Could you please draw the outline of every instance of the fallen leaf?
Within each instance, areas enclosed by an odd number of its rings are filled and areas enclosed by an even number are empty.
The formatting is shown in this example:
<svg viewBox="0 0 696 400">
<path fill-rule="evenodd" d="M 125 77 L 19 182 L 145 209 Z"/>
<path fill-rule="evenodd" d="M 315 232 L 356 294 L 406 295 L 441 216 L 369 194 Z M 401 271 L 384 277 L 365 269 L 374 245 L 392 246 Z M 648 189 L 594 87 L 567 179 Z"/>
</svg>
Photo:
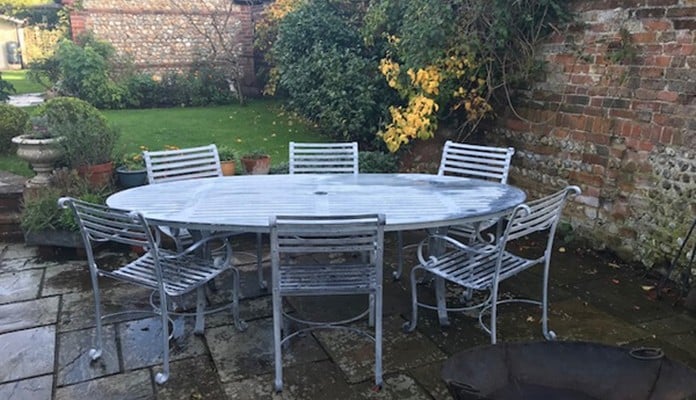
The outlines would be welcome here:
<svg viewBox="0 0 696 400">
<path fill-rule="evenodd" d="M 647 291 L 649 291 L 655 289 L 655 286 L 649 285 L 645 285 L 641 286 L 642 290 Z"/>
<path fill-rule="evenodd" d="M 535 320 L 533 316 L 529 316 L 526 318 L 526 322 L 534 322 Z"/>
<path fill-rule="evenodd" d="M 557 250 L 561 253 L 565 253 L 566 251 L 565 247 L 561 247 Z"/>
<path fill-rule="evenodd" d="M 618 264 L 614 263 L 610 263 L 612 262 L 608 263 L 608 266 L 615 269 L 619 269 L 621 268 Z"/>
<path fill-rule="evenodd" d="M 635 307 L 633 307 L 635 311 L 639 311 L 641 309 L 640 306 L 636 305 L 633 306 Z"/>
<path fill-rule="evenodd" d="M 621 282 L 617 279 L 611 279 L 611 281 L 613 284 L 617 285 Z"/>
</svg>

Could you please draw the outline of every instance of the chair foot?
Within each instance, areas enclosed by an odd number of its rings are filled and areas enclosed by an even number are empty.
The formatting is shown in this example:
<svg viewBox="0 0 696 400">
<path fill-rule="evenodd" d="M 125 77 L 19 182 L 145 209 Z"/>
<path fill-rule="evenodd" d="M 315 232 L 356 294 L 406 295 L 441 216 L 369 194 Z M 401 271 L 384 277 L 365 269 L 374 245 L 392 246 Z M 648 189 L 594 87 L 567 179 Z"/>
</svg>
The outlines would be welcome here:
<svg viewBox="0 0 696 400">
<path fill-rule="evenodd" d="M 90 349 L 88 353 L 89 356 L 92 361 L 96 360 L 100 358 L 102 354 L 102 350 L 100 349 Z"/>
<path fill-rule="evenodd" d="M 155 382 L 160 385 L 165 383 L 168 379 L 169 378 L 169 374 L 160 372 L 155 375 Z"/>
<path fill-rule="evenodd" d="M 401 276 L 401 271 L 394 271 L 392 274 L 394 282 L 400 280 Z"/>
<path fill-rule="evenodd" d="M 416 321 L 407 321 L 402 325 L 402 329 L 404 333 L 411 333 L 416 329 L 417 323 Z"/>
<path fill-rule="evenodd" d="M 282 381 L 275 380 L 274 386 L 276 393 L 278 393 L 282 392 L 283 388 L 283 384 Z"/>
<path fill-rule="evenodd" d="M 544 333 L 545 338 L 549 341 L 553 341 L 556 340 L 557 336 L 555 332 L 553 331 L 549 331 L 546 333 Z"/>
<path fill-rule="evenodd" d="M 237 321 L 235 321 L 235 327 L 236 327 L 238 331 L 243 332 L 247 330 L 248 326 L 248 325 L 245 321 L 241 320 Z"/>
</svg>

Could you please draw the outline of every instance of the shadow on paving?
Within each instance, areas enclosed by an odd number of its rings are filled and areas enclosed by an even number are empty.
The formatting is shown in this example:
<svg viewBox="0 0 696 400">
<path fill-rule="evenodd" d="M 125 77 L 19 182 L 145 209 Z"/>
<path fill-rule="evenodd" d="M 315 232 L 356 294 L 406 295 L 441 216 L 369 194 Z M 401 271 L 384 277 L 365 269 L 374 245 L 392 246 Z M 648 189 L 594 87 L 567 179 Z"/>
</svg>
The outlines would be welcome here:
<svg viewBox="0 0 696 400">
<path fill-rule="evenodd" d="M 154 374 L 161 370 L 161 328 L 156 317 L 132 313 L 105 321 L 103 357 L 92 362 L 87 355 L 94 335 L 93 300 L 86 261 L 75 259 L 45 261 L 38 258 L 36 249 L 14 244 L 0 244 L 0 358 L 5 363 L 0 373 L 0 399 L 291 399 L 450 399 L 440 375 L 443 361 L 460 351 L 491 342 L 474 317 L 460 313 L 450 313 L 450 327 L 440 328 L 435 312 L 420 309 L 417 331 L 406 335 L 401 326 L 410 316 L 410 268 L 416 263 L 414 247 L 407 249 L 404 275 L 398 282 L 390 278 L 396 264 L 395 235 L 388 234 L 386 242 L 384 280 L 384 389 L 373 391 L 374 343 L 346 331 L 317 331 L 294 338 L 284 351 L 284 392 L 273 394 L 274 375 L 271 291 L 260 287 L 256 274 L 253 235 L 235 238 L 236 262 L 242 274 L 241 315 L 250 327 L 243 333 L 235 329 L 229 312 L 208 315 L 204 335 L 194 336 L 191 319 L 174 321 L 182 336 L 171 340 L 171 379 L 161 387 L 154 383 Z M 656 301 L 652 290 L 644 290 L 656 283 L 641 270 L 616 261 L 612 256 L 557 242 L 553 252 L 550 286 L 550 327 L 562 341 L 589 341 L 629 347 L 648 346 L 663 348 L 668 357 L 696 368 L 696 318 L 671 297 Z M 499 308 L 498 341 L 542 341 L 539 307 L 528 305 L 504 305 Z M 291 299 L 285 307 L 300 316 L 328 319 L 361 312 L 367 305 L 366 296 Z M 151 292 L 101 278 L 105 313 L 116 313 L 129 310 L 149 311 Z M 510 279 L 501 286 L 501 294 L 540 298 L 542 270 L 538 267 Z M 230 276 L 224 273 L 215 282 L 216 291 L 208 291 L 209 302 L 219 306 L 229 300 Z M 99 255 L 118 265 L 124 256 L 123 249 L 102 248 Z M 433 301 L 433 288 L 426 282 L 417 288 L 425 301 Z M 423 236 L 419 231 L 405 234 L 406 243 L 415 243 Z M 457 302 L 462 291 L 448 287 L 448 301 Z M 270 283 L 270 271 L 267 250 L 264 255 L 264 279 Z M 179 308 L 191 308 L 195 298 L 176 299 Z M 523 245 L 525 253 L 539 251 L 539 244 L 531 241 Z M 366 328 L 366 322 L 360 320 L 354 327 Z"/>
</svg>

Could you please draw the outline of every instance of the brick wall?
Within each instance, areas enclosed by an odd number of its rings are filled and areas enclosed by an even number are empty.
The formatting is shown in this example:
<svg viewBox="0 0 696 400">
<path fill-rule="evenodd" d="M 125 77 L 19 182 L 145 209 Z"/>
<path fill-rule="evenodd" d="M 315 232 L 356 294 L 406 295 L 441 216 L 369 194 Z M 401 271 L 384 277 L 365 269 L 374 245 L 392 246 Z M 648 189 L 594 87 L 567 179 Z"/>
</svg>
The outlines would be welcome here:
<svg viewBox="0 0 696 400">
<path fill-rule="evenodd" d="M 639 260 L 648 266 L 669 259 L 677 244 L 677 237 L 683 236 L 696 215 L 696 71 L 695 37 L 696 19 L 696 0 L 571 0 L 580 22 L 577 28 L 546 43 L 539 53 L 548 63 L 548 73 L 543 80 L 515 96 L 517 116 L 510 109 L 493 136 L 517 148 L 511 180 L 527 189 L 532 197 L 569 184 L 578 184 L 584 193 L 566 210 L 574 227 L 583 235 L 629 259 Z"/>
<path fill-rule="evenodd" d="M 241 51 L 241 62 L 243 73 L 243 86 L 254 91 L 256 86 L 253 42 L 254 22 L 262 8 L 258 5 L 230 4 L 231 0 L 208 0 L 204 2 L 183 0 L 83 0 L 81 9 L 70 13 L 72 32 L 75 35 L 86 30 L 93 32 L 95 36 L 112 44 L 120 54 L 127 55 L 139 69 L 155 73 L 174 70 L 187 70 L 196 60 L 200 60 L 210 54 L 210 46 L 194 24 L 201 30 L 211 26 L 215 10 L 222 10 L 222 14 L 218 11 L 219 18 L 225 15 L 227 10 L 231 10 L 230 17 L 235 23 L 227 25 L 238 40 Z"/>
</svg>

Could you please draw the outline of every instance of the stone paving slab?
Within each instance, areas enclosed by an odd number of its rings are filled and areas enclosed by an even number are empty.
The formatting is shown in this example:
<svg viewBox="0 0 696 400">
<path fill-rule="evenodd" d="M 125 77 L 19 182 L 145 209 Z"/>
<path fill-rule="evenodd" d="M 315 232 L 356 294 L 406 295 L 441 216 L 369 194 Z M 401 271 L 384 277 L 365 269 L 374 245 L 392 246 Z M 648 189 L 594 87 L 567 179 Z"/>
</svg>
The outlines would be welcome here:
<svg viewBox="0 0 696 400">
<path fill-rule="evenodd" d="M 225 394 L 212 361 L 207 355 L 171 362 L 171 372 L 170 379 L 163 385 L 155 385 L 158 400 L 166 400 L 221 399 L 225 398 Z"/>
<path fill-rule="evenodd" d="M 148 369 L 143 369 L 83 382 L 75 385 L 56 388 L 55 400 L 95 399 L 104 400 L 150 400 L 154 398 L 151 371 Z"/>
<path fill-rule="evenodd" d="M 42 269 L 32 269 L 0 274 L 0 304 L 33 299 L 37 298 L 39 293 L 41 282 L 44 272 Z"/>
<path fill-rule="evenodd" d="M 4 384 L 0 384 L 0 399 L 9 400 L 51 399 L 53 380 L 52 375 L 46 375 L 44 376 L 22 380 Z"/>
<path fill-rule="evenodd" d="M 0 383 L 52 373 L 54 369 L 55 326 L 41 327 L 11 332 L 0 335 L 0 360 L 2 360 L 2 368 L 0 368 Z"/>
<path fill-rule="evenodd" d="M 205 337 L 209 348 L 222 382 L 238 381 L 250 376 L 272 372 L 274 367 L 274 360 L 272 318 L 250 321 L 246 332 L 239 332 L 232 326 L 221 326 L 206 330 Z M 312 336 L 308 335 L 303 337 L 297 337 L 289 342 L 287 348 L 283 349 L 283 364 L 285 368 L 296 365 L 327 359 L 327 356 Z"/>
<path fill-rule="evenodd" d="M 115 329 L 113 325 L 107 325 L 103 327 L 102 354 L 98 360 L 92 360 L 87 353 L 94 345 L 94 341 L 96 336 L 95 329 L 88 329 L 58 334 L 58 346 L 57 386 L 64 386 L 120 372 L 119 361 L 117 350 Z"/>
<path fill-rule="evenodd" d="M 60 297 L 51 297 L 8 304 L 0 305 L 0 333 L 27 328 L 35 327 L 43 325 L 55 324 L 57 322 Z"/>
</svg>

